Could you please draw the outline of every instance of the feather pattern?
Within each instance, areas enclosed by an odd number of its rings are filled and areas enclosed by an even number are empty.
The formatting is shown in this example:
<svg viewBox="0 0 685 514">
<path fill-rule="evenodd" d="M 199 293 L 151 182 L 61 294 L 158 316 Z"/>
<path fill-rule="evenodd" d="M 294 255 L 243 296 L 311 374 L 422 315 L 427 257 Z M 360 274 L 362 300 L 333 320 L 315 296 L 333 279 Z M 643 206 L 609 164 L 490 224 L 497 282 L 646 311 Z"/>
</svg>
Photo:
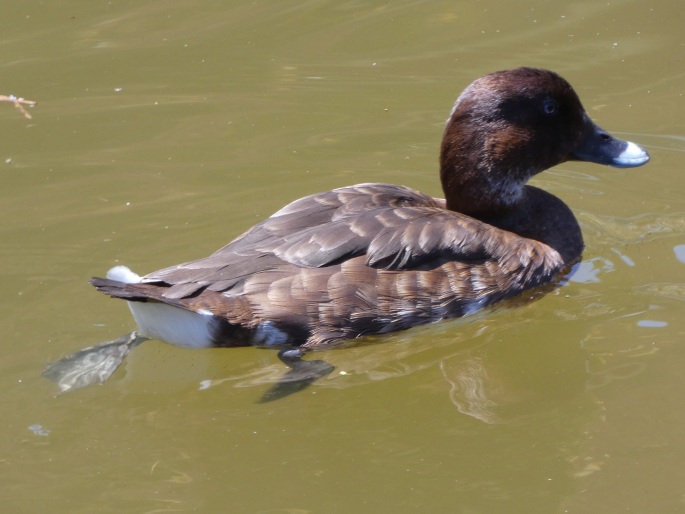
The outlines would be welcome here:
<svg viewBox="0 0 685 514">
<path fill-rule="evenodd" d="M 136 285 L 96 279 L 95 286 L 111 295 L 132 300 L 155 300 L 193 311 L 208 310 L 225 322 L 222 337 L 232 338 L 238 326 L 254 331 L 263 323 L 269 321 L 291 336 L 289 342 L 309 346 L 332 345 L 351 337 L 389 332 L 449 317 L 459 316 L 550 280 L 565 264 L 560 254 L 544 243 L 530 239 L 445 209 L 443 201 L 405 187 L 385 184 L 361 184 L 314 195 L 293 202 L 207 258 L 173 266 L 144 276 Z"/>
</svg>

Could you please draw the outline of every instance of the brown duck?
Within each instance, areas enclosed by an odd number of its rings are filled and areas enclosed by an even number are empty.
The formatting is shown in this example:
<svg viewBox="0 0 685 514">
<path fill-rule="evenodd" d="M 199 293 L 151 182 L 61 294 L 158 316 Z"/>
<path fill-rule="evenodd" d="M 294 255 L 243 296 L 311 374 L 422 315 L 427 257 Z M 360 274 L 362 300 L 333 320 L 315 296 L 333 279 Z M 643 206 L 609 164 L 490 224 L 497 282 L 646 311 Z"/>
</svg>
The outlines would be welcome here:
<svg viewBox="0 0 685 514">
<path fill-rule="evenodd" d="M 445 199 L 435 198 L 403 186 L 375 183 L 349 186 L 295 200 L 209 257 L 169 267 L 140 277 L 122 265 L 111 269 L 105 278 L 93 278 L 92 284 L 107 295 L 127 300 L 138 327 L 136 331 L 115 341 L 83 350 L 48 367 L 45 374 L 58 381 L 63 390 L 106 380 L 135 344 L 150 338 L 190 347 L 266 346 L 280 349 L 279 357 L 295 371 L 306 362 L 299 359 L 309 350 L 334 347 L 361 336 L 387 333 L 447 318 L 459 317 L 554 280 L 582 256 L 583 242 L 579 225 L 569 208 L 555 196 L 525 183 L 533 176 L 567 160 L 580 160 L 620 167 L 640 166 L 650 160 L 647 152 L 636 144 L 616 139 L 592 122 L 570 84 L 552 71 L 523 68 L 490 74 L 476 80 L 458 97 L 448 120 L 441 145 L 440 173 Z M 314 375 L 328 373 L 333 368 L 323 365 Z M 305 383 L 317 378 L 306 374 Z"/>
</svg>

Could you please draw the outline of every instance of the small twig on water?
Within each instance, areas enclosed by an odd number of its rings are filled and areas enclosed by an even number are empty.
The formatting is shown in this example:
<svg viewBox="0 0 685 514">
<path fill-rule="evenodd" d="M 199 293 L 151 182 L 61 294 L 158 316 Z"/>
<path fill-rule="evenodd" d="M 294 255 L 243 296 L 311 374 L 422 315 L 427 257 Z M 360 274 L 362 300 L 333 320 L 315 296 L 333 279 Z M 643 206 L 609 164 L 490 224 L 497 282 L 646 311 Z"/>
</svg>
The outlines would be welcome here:
<svg viewBox="0 0 685 514">
<path fill-rule="evenodd" d="M 0 95 L 0 101 L 10 102 L 23 114 L 26 119 L 32 119 L 32 117 L 27 111 L 24 107 L 24 105 L 31 107 L 35 106 L 37 102 L 14 96 L 15 95 Z"/>
</svg>

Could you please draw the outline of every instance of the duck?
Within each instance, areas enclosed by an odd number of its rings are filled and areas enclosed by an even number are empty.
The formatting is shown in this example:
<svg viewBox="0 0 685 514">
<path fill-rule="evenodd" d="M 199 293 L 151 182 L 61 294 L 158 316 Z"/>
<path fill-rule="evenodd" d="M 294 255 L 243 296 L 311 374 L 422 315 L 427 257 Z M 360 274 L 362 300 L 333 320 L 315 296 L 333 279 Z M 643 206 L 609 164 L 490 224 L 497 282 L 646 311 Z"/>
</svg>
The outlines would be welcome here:
<svg viewBox="0 0 685 514">
<path fill-rule="evenodd" d="M 380 183 L 365 183 L 334 189 L 295 200 L 209 256 L 139 276 L 123 265 L 110 269 L 105 278 L 92 278 L 93 287 L 111 297 L 126 300 L 138 328 L 114 341 L 83 350 L 50 365 L 45 371 L 64 391 L 108 379 L 131 349 L 149 338 L 192 348 L 251 346 L 273 348 L 292 372 L 300 372 L 307 352 L 344 346 L 363 336 L 385 334 L 446 319 L 465 316 L 529 290 L 559 281 L 581 258 L 584 246 L 580 225 L 569 207 L 559 198 L 526 182 L 543 171 L 567 161 L 584 161 L 621 168 L 641 166 L 651 159 L 647 151 L 637 144 L 614 137 L 593 122 L 570 83 L 550 70 L 525 67 L 491 73 L 475 80 L 457 97 L 446 123 L 440 149 L 439 168 L 444 198 L 436 198 L 405 186 Z M 332 370 L 317 360 L 318 370 L 301 378 L 305 385 Z"/>
</svg>

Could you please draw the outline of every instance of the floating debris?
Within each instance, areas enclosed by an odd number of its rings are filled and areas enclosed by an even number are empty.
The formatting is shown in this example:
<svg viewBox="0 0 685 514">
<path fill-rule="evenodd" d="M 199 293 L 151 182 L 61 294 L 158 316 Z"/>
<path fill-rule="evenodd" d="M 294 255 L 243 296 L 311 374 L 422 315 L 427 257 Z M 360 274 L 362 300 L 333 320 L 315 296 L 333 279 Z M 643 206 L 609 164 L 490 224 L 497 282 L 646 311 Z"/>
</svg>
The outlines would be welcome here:
<svg viewBox="0 0 685 514">
<path fill-rule="evenodd" d="M 23 114 L 26 119 L 32 119 L 32 117 L 24 107 L 24 105 L 31 107 L 35 106 L 38 103 L 35 101 L 27 100 L 21 97 L 17 97 L 14 95 L 0 95 L 0 101 L 9 102 L 13 103 L 16 108 Z"/>
<path fill-rule="evenodd" d="M 45 437 L 50 435 L 50 430 L 46 428 L 39 424 L 34 424 L 27 427 L 27 428 L 36 435 L 40 436 Z"/>
</svg>

